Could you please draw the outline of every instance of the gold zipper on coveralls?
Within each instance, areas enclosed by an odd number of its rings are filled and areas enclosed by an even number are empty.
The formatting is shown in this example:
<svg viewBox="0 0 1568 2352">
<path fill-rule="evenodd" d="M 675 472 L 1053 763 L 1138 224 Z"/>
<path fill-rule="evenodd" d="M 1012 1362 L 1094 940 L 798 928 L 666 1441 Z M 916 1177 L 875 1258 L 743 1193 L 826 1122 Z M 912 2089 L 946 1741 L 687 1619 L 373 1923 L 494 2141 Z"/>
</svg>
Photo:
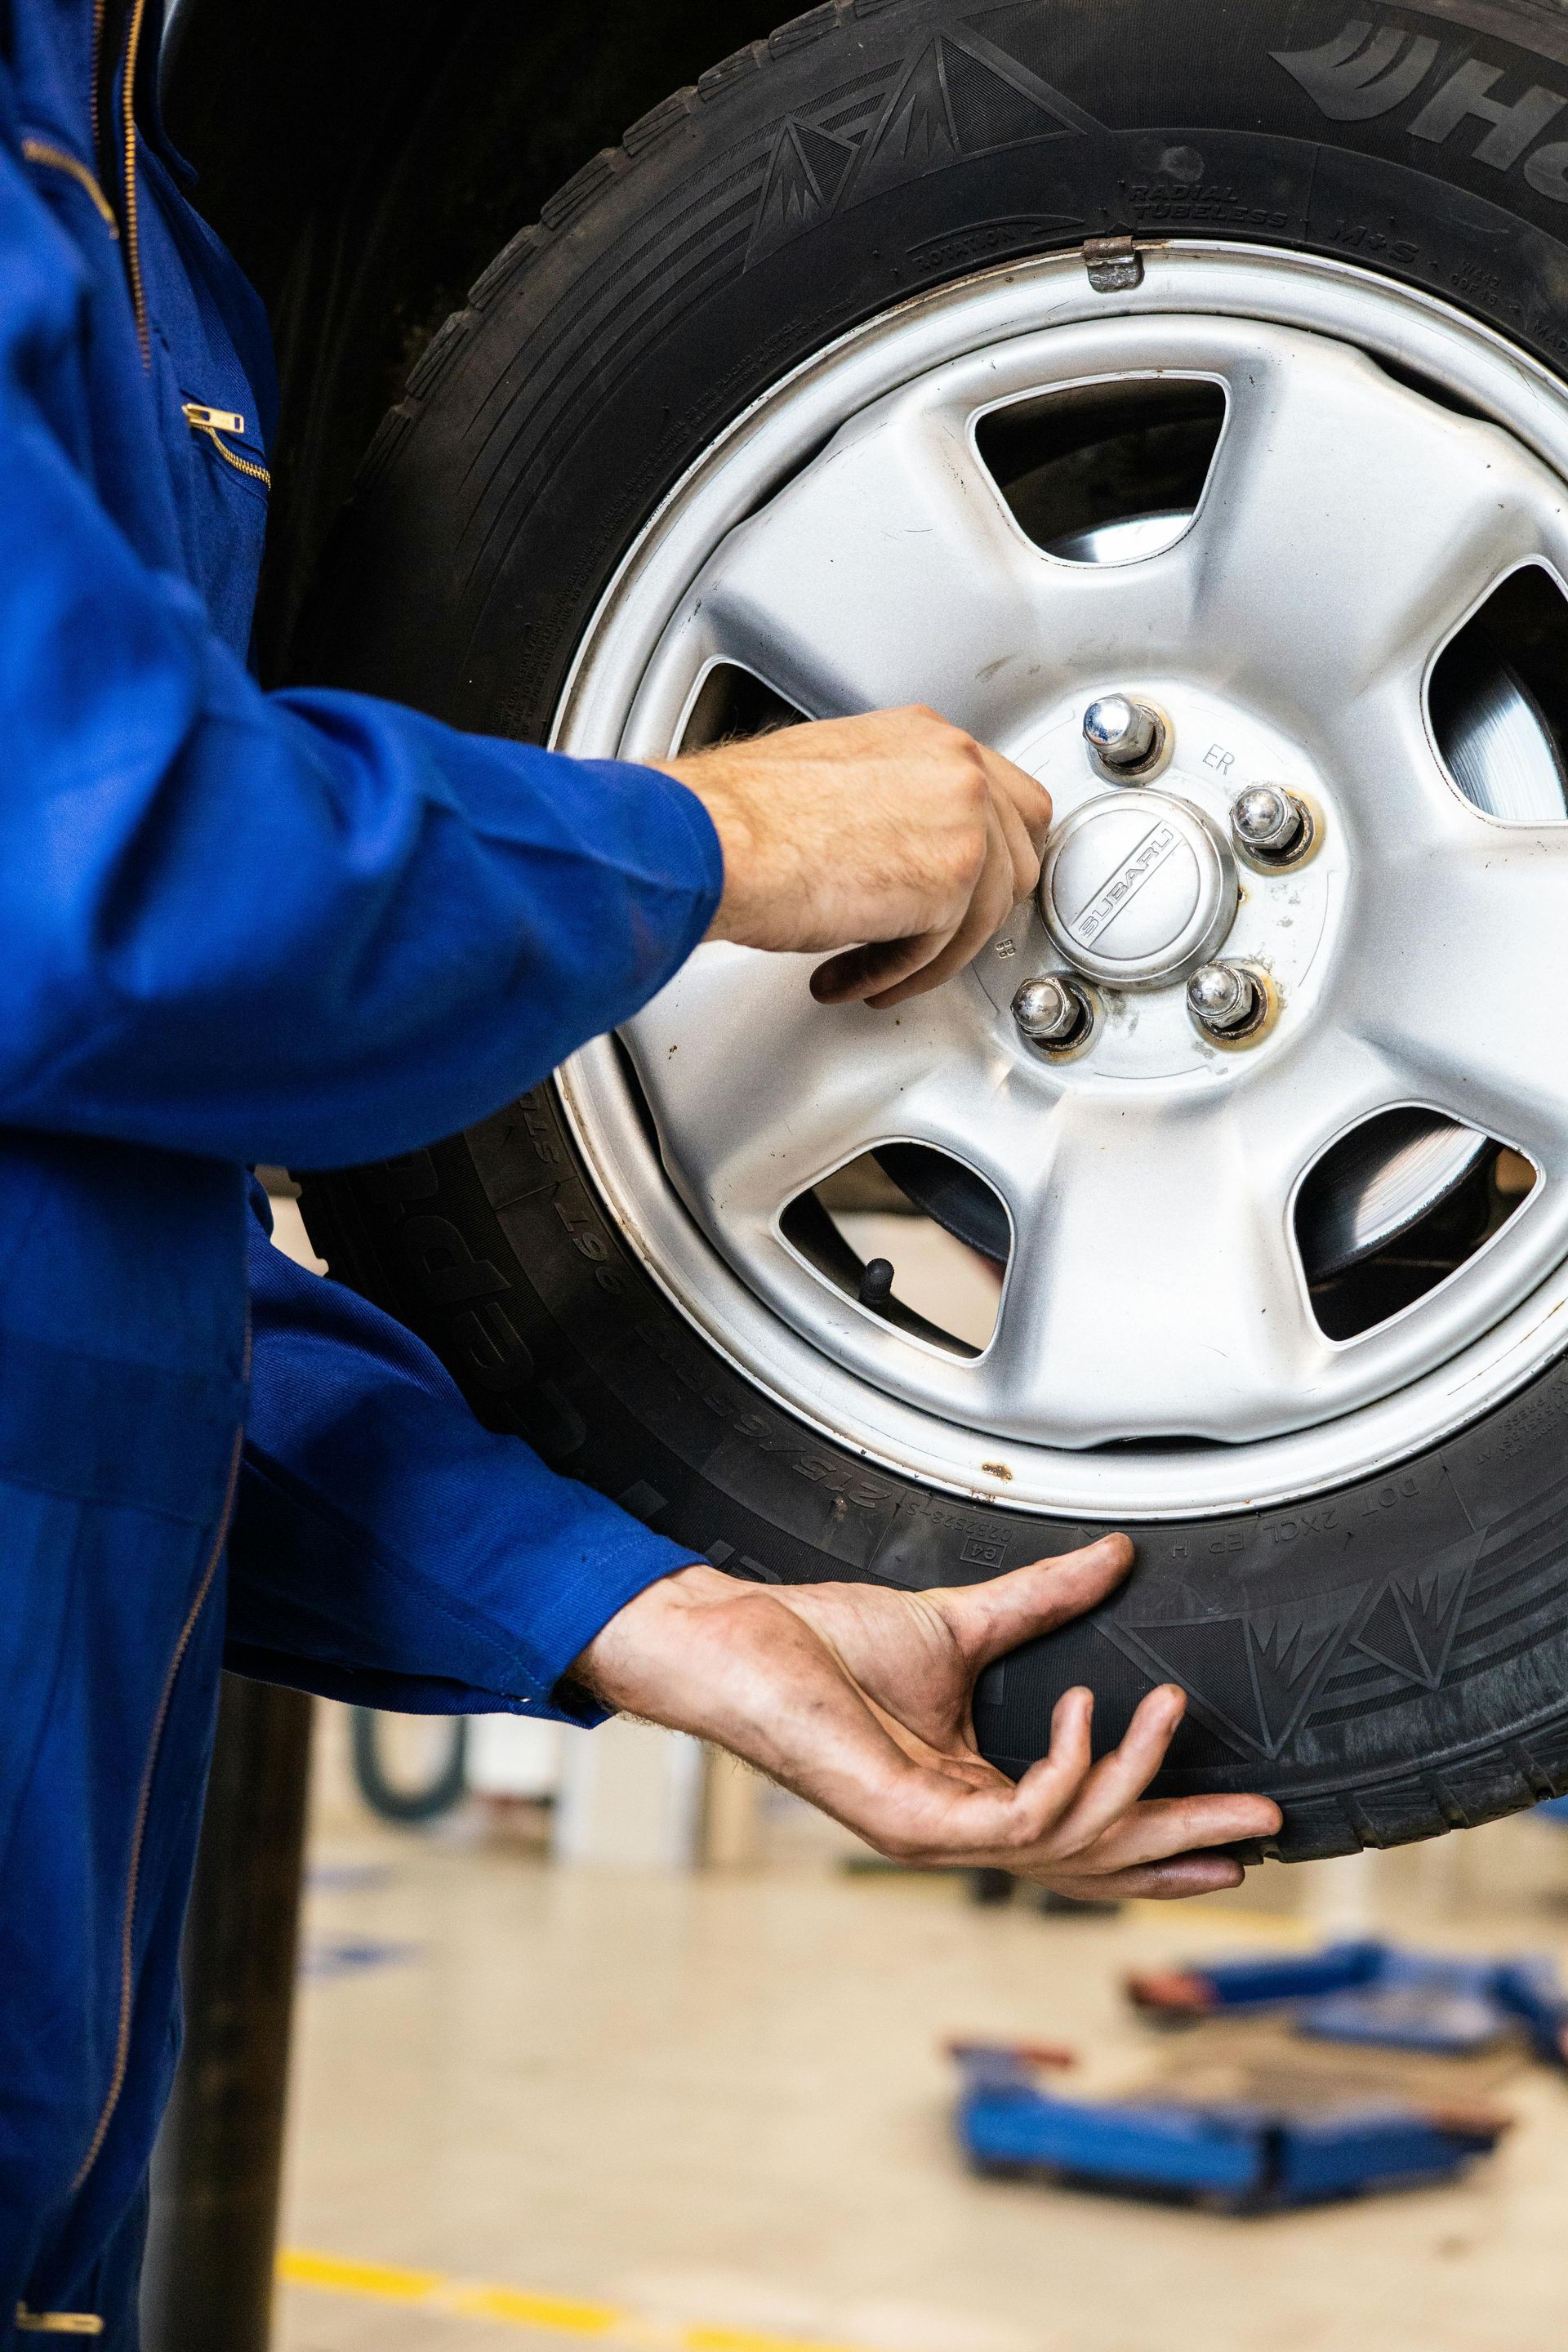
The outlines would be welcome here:
<svg viewBox="0 0 1568 2352">
<path fill-rule="evenodd" d="M 52 142 L 26 134 L 21 141 L 22 153 L 26 161 L 60 171 L 71 178 L 88 194 L 112 237 L 120 239 L 119 222 L 96 176 L 75 156 Z"/>
<path fill-rule="evenodd" d="M 150 331 L 141 266 L 134 103 L 139 47 L 147 0 L 133 0 L 126 47 L 122 80 L 121 113 L 125 258 L 144 368 L 151 364 Z"/>
<path fill-rule="evenodd" d="M 192 400 L 183 404 L 183 413 L 193 430 L 205 436 L 225 460 L 241 473 L 258 479 L 269 488 L 271 483 L 270 474 L 265 467 L 239 456 L 228 446 L 221 436 L 225 432 L 242 436 L 247 428 L 244 415 L 214 408 Z"/>
<path fill-rule="evenodd" d="M 81 2188 L 101 2148 L 123 2087 L 129 2059 L 133 1988 L 133 1938 L 138 1886 L 154 1774 L 177 1674 L 214 1580 L 226 1539 L 237 1489 L 244 1435 L 242 1426 L 235 1434 L 223 1507 L 198 1588 L 184 1620 L 164 1676 L 141 1780 L 121 1922 L 120 1999 L 115 2053 L 110 2086 L 89 2147 L 70 2187 L 73 2195 Z"/>
<path fill-rule="evenodd" d="M 153 1778 L 178 1672 L 213 1583 L 225 1544 L 237 1486 L 244 1434 L 242 1425 L 235 1433 L 223 1505 L 210 1551 L 166 1670 L 148 1745 L 139 1792 L 121 1921 L 119 2016 L 110 2083 L 89 2144 L 70 2189 L 73 2195 L 81 2188 L 99 2156 L 123 2089 L 129 2059 L 133 1989 L 135 1910 Z M 146 0 L 134 0 L 126 51 L 122 102 L 125 256 L 144 365 L 151 356 L 138 236 L 134 98 L 135 68 Z M 19 2306 L 16 2324 L 41 2332 L 99 2333 L 87 2324 L 96 2315 L 69 2314 L 23 2315 Z M 91 112 L 96 143 L 98 129 L 98 65 L 107 0 L 94 0 Z M 250 1347 L 248 1318 L 245 1349 L 247 1379 Z"/>
</svg>

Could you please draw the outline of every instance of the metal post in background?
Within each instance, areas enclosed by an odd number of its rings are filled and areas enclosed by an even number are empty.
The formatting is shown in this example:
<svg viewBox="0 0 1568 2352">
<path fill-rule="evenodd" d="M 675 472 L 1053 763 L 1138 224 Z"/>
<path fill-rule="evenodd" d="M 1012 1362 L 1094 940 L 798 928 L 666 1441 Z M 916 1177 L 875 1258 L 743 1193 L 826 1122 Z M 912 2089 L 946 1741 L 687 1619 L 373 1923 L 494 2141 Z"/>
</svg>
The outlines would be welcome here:
<svg viewBox="0 0 1568 2352">
<path fill-rule="evenodd" d="M 185 2031 L 183 2055 L 153 2160 L 152 2221 L 141 2298 L 145 2352 L 266 2352 L 269 2340 L 310 1753 L 311 1702 L 297 1692 L 224 1675 L 216 1746 L 183 1956 Z"/>
</svg>

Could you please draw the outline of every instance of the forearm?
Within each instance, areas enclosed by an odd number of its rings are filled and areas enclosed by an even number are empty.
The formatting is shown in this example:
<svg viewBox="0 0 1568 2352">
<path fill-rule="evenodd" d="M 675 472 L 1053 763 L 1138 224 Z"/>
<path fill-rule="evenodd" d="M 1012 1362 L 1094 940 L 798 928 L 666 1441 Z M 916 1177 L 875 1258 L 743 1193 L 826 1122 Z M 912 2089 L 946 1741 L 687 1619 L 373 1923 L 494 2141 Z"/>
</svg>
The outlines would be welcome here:
<svg viewBox="0 0 1568 2352">
<path fill-rule="evenodd" d="M 0 923 L 9 948 L 0 977 L 0 1119 L 225 1157 L 318 1166 L 393 1154 L 471 1123 L 523 1091 L 587 1038 L 629 1016 L 679 966 L 704 929 L 721 885 L 719 845 L 698 802 L 655 771 L 565 761 L 528 747 L 458 735 L 418 715 L 352 696 L 263 697 L 218 644 L 195 643 L 178 710 L 139 729 L 135 706 L 170 685 L 139 668 L 123 684 L 122 735 L 100 768 L 77 728 L 54 731 L 29 781 L 47 799 L 47 765 L 70 775 L 69 803 L 91 800 L 93 819 L 37 823 L 24 794 L 0 808 Z"/>
<path fill-rule="evenodd" d="M 54 232 L 0 140 L 0 731 L 7 779 L 0 805 L 0 1123 L 235 1160 L 328 1164 L 392 1154 L 472 1123 L 526 1088 L 581 1042 L 627 1017 L 701 938 L 721 895 L 721 858 L 710 819 L 684 787 L 649 768 L 567 761 L 526 745 L 463 735 L 416 712 L 348 693 L 263 694 L 190 584 L 111 520 L 70 429 L 70 402 L 56 373 L 63 290 Z"/>
<path fill-rule="evenodd" d="M 243 1670 L 410 1711 L 517 1709 L 583 1718 L 579 1695 L 557 1689 L 579 1653 L 627 1602 L 691 1558 L 588 1488 L 550 1471 L 520 1439 L 484 1430 L 429 1350 L 354 1294 L 292 1265 L 269 1245 L 258 1224 L 251 1259 L 256 1343 L 252 1402 L 230 1559 L 230 1661 Z"/>
</svg>

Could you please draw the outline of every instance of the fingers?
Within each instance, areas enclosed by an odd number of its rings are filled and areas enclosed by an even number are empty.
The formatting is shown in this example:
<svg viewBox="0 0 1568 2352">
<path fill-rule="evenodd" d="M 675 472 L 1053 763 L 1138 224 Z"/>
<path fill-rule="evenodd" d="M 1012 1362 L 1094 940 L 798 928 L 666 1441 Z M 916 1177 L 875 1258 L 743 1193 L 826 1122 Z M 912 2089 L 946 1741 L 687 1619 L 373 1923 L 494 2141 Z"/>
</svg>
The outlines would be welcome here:
<svg viewBox="0 0 1568 2352">
<path fill-rule="evenodd" d="M 1038 881 L 1041 852 L 1051 821 L 1050 796 L 1032 776 L 984 745 L 966 743 L 984 777 L 987 794 L 984 860 L 956 922 L 946 928 L 847 950 L 828 960 L 814 973 L 811 990 L 820 1003 L 863 1001 L 884 1011 L 936 987 L 965 967 Z"/>
<path fill-rule="evenodd" d="M 1161 1858 L 1184 1849 L 1270 1832 L 1279 1826 L 1279 1810 L 1267 1799 L 1221 1797 L 1148 1805 L 1139 1801 L 1164 1761 L 1170 1744 L 1185 1711 L 1186 1696 L 1177 1685 L 1163 1685 L 1143 1697 L 1120 1745 L 1098 1761 L 1085 1778 L 1075 1801 L 1058 1825 L 1057 1843 L 1079 1853 L 1104 1846 L 1114 1863 Z M 1128 1827 L 1136 1819 L 1136 1834 Z"/>
<path fill-rule="evenodd" d="M 892 989 L 928 965 L 953 935 L 945 930 L 853 948 L 832 957 L 814 971 L 810 983 L 812 995 L 820 1003 L 832 1003 L 865 1001 L 884 1004 Z"/>
<path fill-rule="evenodd" d="M 912 1759 L 905 1749 L 895 1774 L 880 1770 L 859 1788 L 845 1789 L 837 1804 L 826 1808 L 890 1858 L 921 1866 L 998 1863 L 1015 1868 L 1015 1854 L 1032 1852 L 1047 1840 L 1056 1822 L 1069 1810 L 1092 1764 L 1089 1734 L 1092 1696 L 1080 1688 L 1063 1695 L 1054 1710 L 1049 1754 L 1016 1787 L 976 1756 Z"/>
<path fill-rule="evenodd" d="M 1053 1892 L 1079 1900 L 1097 1902 L 1135 1899 L 1174 1900 L 1229 1889 L 1243 1883 L 1246 1873 L 1240 1862 L 1224 1853 L 1194 1853 L 1169 1862 L 1104 1874 L 1058 1870 L 1043 1874 Z"/>
<path fill-rule="evenodd" d="M 1016 848 L 1016 899 L 1026 896 L 1037 886 L 1041 860 L 1053 814 L 1050 793 L 1034 777 L 988 747 L 981 746 L 981 756 L 994 800 Z"/>
<path fill-rule="evenodd" d="M 1072 1809 L 1060 1826 L 1063 1840 L 1080 1852 L 1094 1843 L 1136 1803 L 1159 1769 L 1186 1708 L 1185 1694 L 1178 1685 L 1165 1685 L 1147 1694 L 1140 1703 L 1120 1744 L 1099 1760 L 1086 1777 Z"/>
<path fill-rule="evenodd" d="M 1245 1794 L 1142 1802 L 1142 1793 L 1160 1769 L 1185 1708 L 1185 1695 L 1175 1685 L 1163 1685 L 1144 1696 L 1118 1748 L 1084 1769 L 1091 1701 L 1064 1717 L 1070 1693 L 1057 1714 L 1068 1736 L 1058 1757 L 1056 1720 L 1050 1756 L 1026 1774 L 1018 1790 L 1033 1814 L 1031 1849 L 1019 1852 L 1009 1867 L 1059 1886 L 1064 1864 L 1070 1874 L 1100 1881 L 1136 1869 L 1161 1866 L 1191 1852 L 1275 1833 L 1282 1818 L 1272 1799 Z"/>
<path fill-rule="evenodd" d="M 915 971 L 893 985 L 882 985 L 866 1000 L 875 1010 L 887 1010 L 915 996 L 926 993 L 965 967 L 1006 919 L 1020 893 L 1016 889 L 1015 859 L 999 811 L 994 800 L 986 814 L 986 862 L 964 914 L 951 939 Z"/>
<path fill-rule="evenodd" d="M 1086 1688 L 1076 1687 L 1062 1695 L 1053 1709 L 1049 1747 L 1047 1756 L 1032 1767 L 1017 1786 L 1018 1809 L 1028 1823 L 1026 1833 L 1040 1839 L 1051 1836 L 1075 1803 L 1092 1768 L 1093 1694 Z"/>
<path fill-rule="evenodd" d="M 1268 1798 L 1239 1793 L 1205 1798 L 1146 1800 L 1132 1806 L 1081 1854 L 1079 1864 L 1100 1875 L 1164 1863 L 1189 1853 L 1202 1853 L 1277 1834 L 1281 1820 L 1279 1807 Z M 1071 1817 L 1062 1824 L 1063 1840 L 1072 1834 Z"/>
<path fill-rule="evenodd" d="M 1160 1762 L 1182 1710 L 1182 1694 L 1168 1688 L 1149 1695 L 1120 1749 L 1095 1765 L 1091 1747 L 1092 1694 L 1076 1688 L 1063 1695 L 1054 1712 L 1049 1753 L 1013 1789 L 977 1759 L 906 1759 L 897 1774 L 878 1776 L 876 1787 L 847 1790 L 837 1815 L 892 1858 L 921 1865 L 1002 1866 L 1018 1876 L 1085 1899 L 1140 1895 L 1168 1899 L 1238 1885 L 1244 1873 L 1235 1855 L 1217 1850 L 1231 1843 L 1270 1836 L 1280 1827 L 1280 1810 L 1268 1798 L 1239 1794 L 1185 1800 L 1142 1801 L 1141 1792 Z"/>
<path fill-rule="evenodd" d="M 925 1597 L 943 1613 L 975 1672 L 1022 1643 L 1057 1629 L 1101 1601 L 1126 1577 L 1134 1559 L 1134 1549 L 1127 1536 L 1116 1533 L 1059 1558 L 1042 1559 L 977 1585 L 937 1590 Z"/>
</svg>

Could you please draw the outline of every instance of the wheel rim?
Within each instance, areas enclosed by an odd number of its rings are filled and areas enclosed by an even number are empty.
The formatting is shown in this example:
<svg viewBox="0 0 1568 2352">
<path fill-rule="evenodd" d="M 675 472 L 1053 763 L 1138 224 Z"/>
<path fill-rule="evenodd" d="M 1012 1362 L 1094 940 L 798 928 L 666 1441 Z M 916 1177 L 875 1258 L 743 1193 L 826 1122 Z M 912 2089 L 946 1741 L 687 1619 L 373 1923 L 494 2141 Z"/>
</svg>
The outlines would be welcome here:
<svg viewBox="0 0 1568 2352">
<path fill-rule="evenodd" d="M 1096 297 L 1075 255 L 983 276 L 873 321 L 779 385 L 689 474 L 633 551 L 585 640 L 555 736 L 590 756 L 668 757 L 714 664 L 735 661 L 812 716 L 928 699 L 1042 777 L 1056 796 L 1056 846 L 1109 792 L 1079 734 L 1089 700 L 1127 691 L 1171 713 L 1174 756 L 1140 799 L 1149 817 L 1225 847 L 1229 806 L 1241 782 L 1281 784 L 1316 813 L 1314 854 L 1297 868 L 1251 869 L 1218 952 L 1267 976 L 1269 1018 L 1245 1050 L 1205 1036 L 1185 1006 L 1185 950 L 1128 991 L 1100 982 L 1092 1046 L 1053 1059 L 1018 1034 L 1009 1006 L 1022 975 L 1072 969 L 1034 904 L 1021 909 L 965 976 L 889 1017 L 811 1002 L 807 960 L 706 947 L 624 1034 L 631 1067 L 601 1040 L 561 1074 L 566 1114 L 617 1219 L 666 1292 L 759 1386 L 838 1440 L 928 1483 L 1025 1507 L 1135 1518 L 1218 1513 L 1314 1492 L 1409 1457 L 1518 1388 L 1561 1346 L 1552 1319 L 1568 1289 L 1568 1089 L 1553 1053 L 1568 824 L 1514 814 L 1531 755 L 1503 689 L 1439 752 L 1428 709 L 1433 666 L 1475 610 L 1521 564 L 1568 578 L 1568 396 L 1542 369 L 1446 305 L 1341 265 L 1235 247 L 1154 247 L 1136 293 Z M 928 1146 L 981 1179 L 1005 1208 L 1014 1240 L 994 1339 L 979 1354 L 949 1351 L 836 1289 L 780 1222 L 791 1200 L 867 1149 Z M 1154 518 L 1091 565 L 1026 539 L 977 453 L 985 417 L 1075 385 L 1173 380 L 1220 388 L 1226 418 L 1195 510 Z M 1447 1283 L 1350 1342 L 1329 1339 L 1313 1316 L 1294 1222 L 1302 1184 L 1338 1139 L 1394 1111 L 1405 1116 L 1405 1191 L 1438 1199 L 1480 1134 L 1521 1152 L 1537 1177 L 1526 1205 Z M 1489 802 L 1472 787 L 1490 729 L 1513 762 Z M 1383 360 L 1442 389 L 1443 405 L 1385 371 Z"/>
</svg>

